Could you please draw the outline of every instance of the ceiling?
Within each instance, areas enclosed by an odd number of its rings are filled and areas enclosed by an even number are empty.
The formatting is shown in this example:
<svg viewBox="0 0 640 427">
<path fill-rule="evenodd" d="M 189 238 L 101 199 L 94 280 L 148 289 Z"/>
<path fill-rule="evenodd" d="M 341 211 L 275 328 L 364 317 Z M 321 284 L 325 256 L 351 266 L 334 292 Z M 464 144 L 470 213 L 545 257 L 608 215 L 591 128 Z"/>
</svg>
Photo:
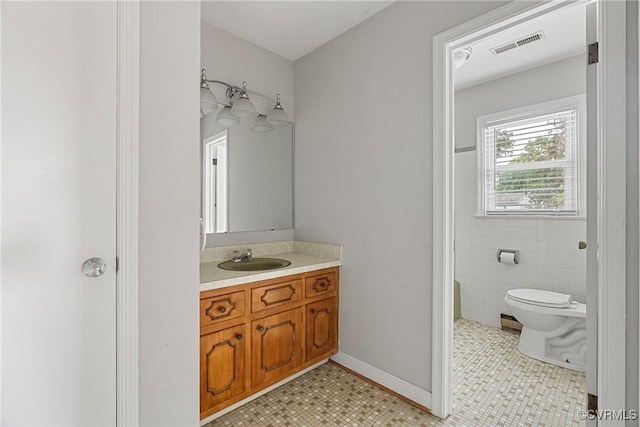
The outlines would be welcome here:
<svg viewBox="0 0 640 427">
<path fill-rule="evenodd" d="M 577 6 L 564 8 L 559 11 L 533 19 L 471 44 L 472 53 L 468 61 L 461 67 L 454 71 L 455 88 L 460 89 L 563 59 L 586 53 L 586 5 L 580 2 Z M 544 38 L 497 55 L 489 50 L 540 31 L 544 31 Z"/>
<path fill-rule="evenodd" d="M 390 5 L 394 1 L 338 1 L 308 0 L 286 1 L 202 0 L 202 19 L 211 24 L 290 60 L 294 61 L 315 49 Z M 472 48 L 471 58 L 463 66 L 454 72 L 455 89 L 460 89 L 570 57 L 586 53 L 586 5 L 580 1 L 577 6 L 564 8 L 559 11 L 538 17 L 466 46 Z M 544 31 L 544 38 L 498 55 L 493 54 L 490 49 L 540 31 Z"/>
<path fill-rule="evenodd" d="M 373 15 L 393 3 L 393 1 L 221 1 L 203 0 L 202 5 L 202 20 L 286 58 L 293 61 L 303 56 Z"/>
</svg>

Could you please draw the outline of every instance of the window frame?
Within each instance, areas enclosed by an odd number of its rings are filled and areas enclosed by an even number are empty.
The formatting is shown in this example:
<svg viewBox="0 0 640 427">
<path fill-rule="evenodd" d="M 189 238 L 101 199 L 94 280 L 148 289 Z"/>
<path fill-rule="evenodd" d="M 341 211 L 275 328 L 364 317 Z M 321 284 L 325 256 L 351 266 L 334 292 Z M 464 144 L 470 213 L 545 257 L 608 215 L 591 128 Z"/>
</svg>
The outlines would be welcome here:
<svg viewBox="0 0 640 427">
<path fill-rule="evenodd" d="M 495 217 L 499 218 L 512 217 L 544 217 L 576 219 L 586 217 L 586 116 L 586 94 L 581 94 L 555 99 L 549 101 L 480 116 L 476 118 L 477 190 L 476 217 Z M 576 199 L 576 211 L 530 210 L 526 209 L 520 210 L 488 211 L 487 206 L 487 172 L 485 162 L 486 153 L 485 140 L 485 128 L 515 121 L 524 120 L 555 113 L 559 113 L 572 109 L 576 111 L 576 142 L 575 149 Z"/>
</svg>

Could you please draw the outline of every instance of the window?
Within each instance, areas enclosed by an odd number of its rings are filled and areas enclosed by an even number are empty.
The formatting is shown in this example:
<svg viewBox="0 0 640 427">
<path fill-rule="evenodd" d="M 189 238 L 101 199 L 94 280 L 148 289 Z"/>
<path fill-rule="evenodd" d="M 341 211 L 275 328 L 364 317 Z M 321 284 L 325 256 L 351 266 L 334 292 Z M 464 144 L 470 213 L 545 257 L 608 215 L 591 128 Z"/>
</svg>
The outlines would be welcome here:
<svg viewBox="0 0 640 427">
<path fill-rule="evenodd" d="M 581 128 L 585 115 L 585 96 L 581 95 L 477 118 L 479 174 L 479 213 L 483 215 L 580 215 L 583 209 L 581 205 L 584 200 L 584 145 L 585 133 Z"/>
</svg>

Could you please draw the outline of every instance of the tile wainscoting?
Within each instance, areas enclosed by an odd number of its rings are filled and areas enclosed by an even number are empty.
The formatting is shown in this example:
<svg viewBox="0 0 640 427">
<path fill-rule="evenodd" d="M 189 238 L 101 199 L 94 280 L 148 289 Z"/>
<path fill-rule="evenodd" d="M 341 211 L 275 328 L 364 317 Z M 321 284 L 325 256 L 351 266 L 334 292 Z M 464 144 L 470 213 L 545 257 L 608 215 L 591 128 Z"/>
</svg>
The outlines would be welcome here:
<svg viewBox="0 0 640 427">
<path fill-rule="evenodd" d="M 496 218 L 476 217 L 477 185 L 476 151 L 455 153 L 455 277 L 460 283 L 461 312 L 462 318 L 500 327 L 500 313 L 509 313 L 503 299 L 508 289 L 525 288 L 541 289 L 570 294 L 579 302 L 586 302 L 586 250 L 578 250 L 578 242 L 586 239 L 586 219 L 558 219 L 523 217 Z M 517 266 L 497 263 L 497 248 L 519 250 L 520 262 Z"/>
</svg>

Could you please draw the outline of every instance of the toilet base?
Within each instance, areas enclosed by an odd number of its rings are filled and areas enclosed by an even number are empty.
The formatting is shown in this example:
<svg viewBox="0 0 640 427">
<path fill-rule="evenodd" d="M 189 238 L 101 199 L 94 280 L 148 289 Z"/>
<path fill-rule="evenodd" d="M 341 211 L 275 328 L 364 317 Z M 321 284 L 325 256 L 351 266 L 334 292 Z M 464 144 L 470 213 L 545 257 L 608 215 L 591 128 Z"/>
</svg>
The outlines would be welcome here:
<svg viewBox="0 0 640 427">
<path fill-rule="evenodd" d="M 523 326 L 517 349 L 523 354 L 532 358 L 576 371 L 585 372 L 586 356 L 586 328 L 583 327 L 584 323 L 584 319 L 575 319 L 566 324 L 558 330 L 550 332 L 537 331 L 527 327 Z"/>
</svg>

